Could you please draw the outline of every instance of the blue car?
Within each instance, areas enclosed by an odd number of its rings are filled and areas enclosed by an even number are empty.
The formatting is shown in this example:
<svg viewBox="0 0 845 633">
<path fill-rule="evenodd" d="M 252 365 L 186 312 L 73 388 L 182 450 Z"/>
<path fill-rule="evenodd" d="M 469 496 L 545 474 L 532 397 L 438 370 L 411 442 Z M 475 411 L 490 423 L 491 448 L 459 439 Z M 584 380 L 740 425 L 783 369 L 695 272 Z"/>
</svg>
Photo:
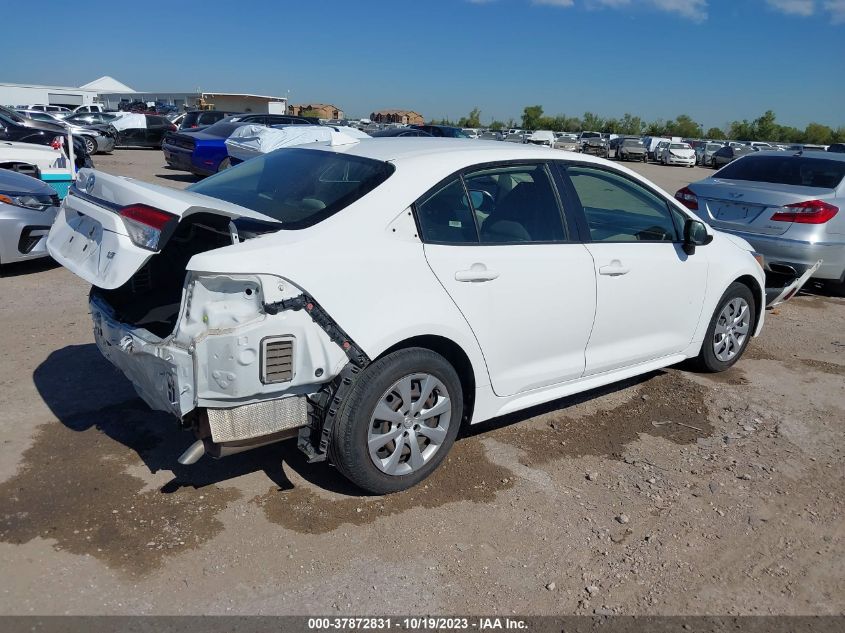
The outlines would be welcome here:
<svg viewBox="0 0 845 633">
<path fill-rule="evenodd" d="M 314 123 L 306 118 L 283 115 L 249 114 L 225 119 L 212 125 L 195 130 L 184 130 L 168 133 L 161 144 L 167 164 L 173 168 L 190 172 L 196 175 L 203 176 L 211 175 L 229 167 L 232 163 L 228 156 L 225 141 L 235 129 L 243 125 L 250 124 L 272 125 L 277 124 L 297 124 L 308 125 Z"/>
<path fill-rule="evenodd" d="M 229 163 L 225 141 L 234 130 L 247 123 L 222 121 L 196 131 L 188 130 L 167 134 L 162 144 L 162 148 L 166 161 L 170 167 L 202 176 L 211 175 L 228 167 Z"/>
</svg>

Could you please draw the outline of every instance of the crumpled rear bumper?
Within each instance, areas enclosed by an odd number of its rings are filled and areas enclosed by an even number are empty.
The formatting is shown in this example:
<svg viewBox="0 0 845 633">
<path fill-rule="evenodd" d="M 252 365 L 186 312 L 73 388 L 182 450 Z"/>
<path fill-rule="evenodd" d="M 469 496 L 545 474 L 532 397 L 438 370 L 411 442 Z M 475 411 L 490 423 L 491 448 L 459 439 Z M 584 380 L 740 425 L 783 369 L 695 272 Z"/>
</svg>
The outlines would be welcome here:
<svg viewBox="0 0 845 633">
<path fill-rule="evenodd" d="M 181 418 L 195 408 L 193 357 L 188 351 L 172 345 L 163 345 L 152 338 L 148 332 L 133 328 L 116 320 L 111 309 L 103 301 L 92 294 L 89 302 L 94 328 L 95 341 L 102 354 L 114 365 L 123 372 L 132 383 L 138 394 L 152 409 L 167 412 Z"/>
</svg>

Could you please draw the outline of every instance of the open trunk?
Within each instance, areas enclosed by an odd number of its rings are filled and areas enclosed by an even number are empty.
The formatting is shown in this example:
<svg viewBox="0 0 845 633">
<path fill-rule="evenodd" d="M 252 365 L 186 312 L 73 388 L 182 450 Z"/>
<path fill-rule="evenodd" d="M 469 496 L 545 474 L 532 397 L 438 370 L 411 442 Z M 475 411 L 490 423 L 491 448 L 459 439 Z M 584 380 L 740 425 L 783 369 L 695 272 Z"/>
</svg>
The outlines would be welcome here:
<svg viewBox="0 0 845 633">
<path fill-rule="evenodd" d="M 58 262 L 93 285 L 93 292 L 110 305 L 121 322 L 144 328 L 161 338 L 172 332 L 177 320 L 188 263 L 194 255 L 233 244 L 278 229 L 279 225 L 262 214 L 221 200 L 190 192 L 161 187 L 89 170 L 81 170 L 77 186 L 66 199 L 48 238 L 48 251 Z"/>
</svg>

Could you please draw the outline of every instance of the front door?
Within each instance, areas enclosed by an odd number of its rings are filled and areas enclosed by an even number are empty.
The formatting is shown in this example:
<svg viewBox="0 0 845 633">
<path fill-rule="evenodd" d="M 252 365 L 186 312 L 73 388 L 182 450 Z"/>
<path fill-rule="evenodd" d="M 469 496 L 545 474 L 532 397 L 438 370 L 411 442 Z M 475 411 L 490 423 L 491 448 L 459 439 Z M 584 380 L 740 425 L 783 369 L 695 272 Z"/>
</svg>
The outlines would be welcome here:
<svg viewBox="0 0 845 633">
<path fill-rule="evenodd" d="M 586 375 L 597 374 L 679 353 L 690 344 L 700 318 L 707 281 L 708 263 L 705 252 L 701 249 L 693 256 L 686 255 L 682 247 L 682 223 L 685 217 L 661 196 L 628 176 L 606 168 L 571 165 L 563 168 L 583 208 L 590 236 L 587 247 L 595 263 L 597 295 L 596 318 L 586 352 Z"/>
<path fill-rule="evenodd" d="M 481 347 L 489 371 L 494 392 L 501 397 L 580 378 L 585 368 L 584 352 L 593 322 L 595 303 L 595 276 L 592 258 L 584 245 L 571 239 L 547 165 L 541 163 L 481 167 L 454 178 L 415 205 L 429 265 L 469 323 Z"/>
</svg>

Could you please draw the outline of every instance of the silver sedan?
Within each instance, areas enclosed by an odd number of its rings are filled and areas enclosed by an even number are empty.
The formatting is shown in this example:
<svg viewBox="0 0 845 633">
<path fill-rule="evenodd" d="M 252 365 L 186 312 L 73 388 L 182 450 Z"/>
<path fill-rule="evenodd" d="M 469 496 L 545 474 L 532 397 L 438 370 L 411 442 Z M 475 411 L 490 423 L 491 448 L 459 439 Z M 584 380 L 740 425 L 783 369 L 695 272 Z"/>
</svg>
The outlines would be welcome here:
<svg viewBox="0 0 845 633">
<path fill-rule="evenodd" d="M 32 177 L 5 169 L 0 169 L 0 264 L 4 264 L 47 256 L 46 239 L 57 213 L 59 201 L 56 191 L 42 181 Z"/>
<path fill-rule="evenodd" d="M 757 152 L 743 157 L 727 165 L 710 177 L 691 184 L 676 193 L 676 198 L 715 228 L 744 238 L 765 258 L 767 271 L 787 276 L 801 275 L 822 260 L 812 277 L 826 281 L 840 293 L 845 285 L 845 158 L 843 154 L 815 152 L 799 152 L 795 154 L 771 152 Z"/>
</svg>

